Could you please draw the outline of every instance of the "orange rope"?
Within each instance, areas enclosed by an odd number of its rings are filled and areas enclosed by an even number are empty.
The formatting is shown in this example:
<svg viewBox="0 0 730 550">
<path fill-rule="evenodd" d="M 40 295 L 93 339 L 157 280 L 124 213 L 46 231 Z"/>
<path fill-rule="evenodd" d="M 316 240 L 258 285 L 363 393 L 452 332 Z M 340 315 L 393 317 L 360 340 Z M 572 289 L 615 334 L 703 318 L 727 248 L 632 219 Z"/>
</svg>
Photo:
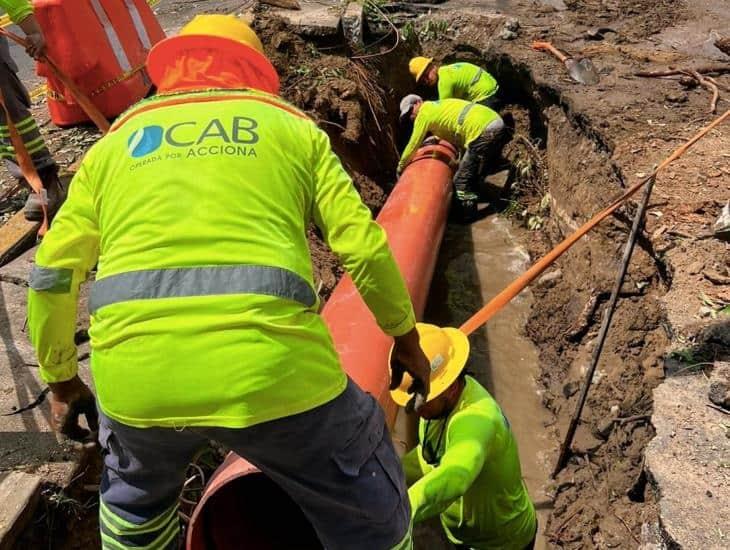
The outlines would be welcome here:
<svg viewBox="0 0 730 550">
<path fill-rule="evenodd" d="M 730 110 L 728 110 L 678 148 L 668 157 L 648 176 L 631 187 L 605 209 L 597 214 L 572 234 L 565 239 L 555 247 L 523 274 L 510 284 L 460 327 L 463 332 L 470 334 L 485 323 L 523 290 L 538 276 L 579 240 L 584 235 L 610 215 L 664 168 L 669 164 L 681 156 L 693 145 L 702 138 L 711 130 L 730 117 Z"/>
</svg>

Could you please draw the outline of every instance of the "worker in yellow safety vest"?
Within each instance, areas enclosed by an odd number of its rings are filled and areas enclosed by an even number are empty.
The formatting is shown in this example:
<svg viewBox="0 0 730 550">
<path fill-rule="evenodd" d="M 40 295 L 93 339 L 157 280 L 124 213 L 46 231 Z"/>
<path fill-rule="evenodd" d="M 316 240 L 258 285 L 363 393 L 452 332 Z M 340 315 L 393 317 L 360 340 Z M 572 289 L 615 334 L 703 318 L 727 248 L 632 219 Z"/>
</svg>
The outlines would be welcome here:
<svg viewBox="0 0 730 550">
<path fill-rule="evenodd" d="M 402 99 L 400 106 L 400 118 L 402 123 L 409 120 L 413 122 L 413 129 L 408 143 L 402 152 L 397 171 L 402 171 L 418 148 L 427 137 L 434 136 L 445 140 L 463 152 L 458 168 L 453 179 L 458 217 L 465 222 L 473 221 L 477 215 L 477 186 L 485 167 L 485 161 L 489 152 L 498 148 L 504 133 L 505 125 L 500 115 L 486 106 L 457 99 L 447 99 L 435 101 L 424 101 L 419 95 L 411 94 Z"/>
<path fill-rule="evenodd" d="M 419 410 L 419 444 L 402 458 L 407 480 L 414 525 L 438 515 L 449 539 L 461 549 L 484 549 L 520 550 L 533 548 L 537 530 L 535 510 L 523 481 L 517 445 L 509 424 L 500 407 L 486 389 L 463 371 L 469 354 L 469 340 L 460 330 L 418 323 L 422 346 L 430 360 L 432 369 L 430 391 L 425 404 Z M 401 386 L 390 393 L 397 404 L 404 405 L 409 401 L 407 376 Z"/>
<path fill-rule="evenodd" d="M 439 100 L 454 98 L 483 104 L 490 107 L 495 108 L 498 89 L 498 84 L 496 80 L 490 73 L 478 66 L 467 62 L 460 62 L 444 65 L 437 64 L 433 58 L 419 56 L 411 59 L 409 63 L 409 70 L 416 83 L 430 88 L 437 87 Z"/>
<path fill-rule="evenodd" d="M 5 162 L 11 174 L 21 180 L 22 175 L 10 137 L 7 118 L 9 116 L 27 150 L 44 186 L 47 195 L 43 197 L 35 193 L 29 194 L 23 213 L 28 220 L 39 221 L 43 218 L 42 202 L 47 204 L 49 214 L 53 215 L 64 199 L 67 191 L 58 176 L 58 168 L 48 149 L 30 109 L 31 105 L 29 94 L 17 75 L 18 68 L 11 56 L 8 39 L 0 35 L 0 88 L 5 108 L 0 110 L 0 156 Z M 0 8 L 6 11 L 11 21 L 19 26 L 25 34 L 28 54 L 36 59 L 45 52 L 46 44 L 42 31 L 35 17 L 31 3 L 27 0 L 0 0 Z"/>
<path fill-rule="evenodd" d="M 78 414 L 84 412 L 94 428 L 93 395 L 78 377 L 74 335 L 78 290 L 90 270 L 99 265 L 89 299 L 92 372 L 99 406 L 99 441 L 105 454 L 100 503 L 100 525 L 103 548 L 176 548 L 179 529 L 176 507 L 187 465 L 199 447 L 214 438 L 255 464 L 292 497 L 312 524 L 324 547 L 355 549 L 411 548 L 410 515 L 403 474 L 378 403 L 346 377 L 318 307 L 307 240 L 307 225 L 313 220 L 343 263 L 383 331 L 395 338 L 394 385 L 408 371 L 418 382 L 412 389 L 428 394 L 428 361 L 420 348 L 411 301 L 382 229 L 374 221 L 323 133 L 310 118 L 278 96 L 279 79 L 258 38 L 246 23 L 230 15 L 198 15 L 176 36 L 159 42 L 150 52 L 146 67 L 159 93 L 120 115 L 109 133 L 88 152 L 70 186 L 69 195 L 37 252 L 29 293 L 29 327 L 43 379 L 51 385 L 50 406 L 59 430 L 81 437 Z"/>
</svg>

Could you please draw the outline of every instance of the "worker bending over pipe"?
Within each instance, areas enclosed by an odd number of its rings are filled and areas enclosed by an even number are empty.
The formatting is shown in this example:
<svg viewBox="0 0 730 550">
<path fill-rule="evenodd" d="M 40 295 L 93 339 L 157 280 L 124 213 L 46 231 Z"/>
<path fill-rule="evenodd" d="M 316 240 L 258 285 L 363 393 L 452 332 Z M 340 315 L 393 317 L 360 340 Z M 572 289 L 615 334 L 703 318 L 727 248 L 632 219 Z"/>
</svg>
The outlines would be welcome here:
<svg viewBox="0 0 730 550">
<path fill-rule="evenodd" d="M 503 134 L 505 126 L 499 114 L 486 106 L 459 99 L 447 99 L 435 101 L 424 101 L 419 95 L 411 94 L 402 99 L 400 106 L 400 118 L 402 123 L 409 119 L 413 122 L 413 131 L 399 161 L 398 170 L 402 171 L 426 137 L 432 135 L 445 140 L 461 150 L 463 154 L 457 171 L 453 178 L 457 210 L 457 214 L 465 223 L 476 219 L 478 198 L 476 187 L 482 175 L 486 158 L 491 149 L 497 147 Z"/>
<path fill-rule="evenodd" d="M 432 368 L 430 391 L 425 404 L 419 409 L 419 444 L 403 457 L 414 525 L 439 515 L 448 538 L 460 548 L 520 550 L 533 548 L 537 530 L 536 514 L 523 480 L 516 441 L 506 418 L 494 398 L 473 378 L 464 372 L 469 353 L 469 341 L 461 330 L 418 323 L 422 347 L 431 361 Z M 409 400 L 407 380 L 390 394 L 400 406 Z"/>
<path fill-rule="evenodd" d="M 78 377 L 74 336 L 78 287 L 98 261 L 97 277 L 90 295 L 92 368 L 99 406 L 99 439 L 105 457 L 100 492 L 100 525 L 103 548 L 176 548 L 179 531 L 177 504 L 189 461 L 209 439 L 218 440 L 255 465 L 292 497 L 312 524 L 324 548 L 339 549 L 411 548 L 410 513 L 404 479 L 380 406 L 346 377 L 318 308 L 306 231 L 312 219 L 343 263 L 382 330 L 395 338 L 393 382 L 399 385 L 405 370 L 416 378 L 422 395 L 428 395 L 429 363 L 420 348 L 411 301 L 381 227 L 375 223 L 321 129 L 304 114 L 278 97 L 279 79 L 257 36 L 246 24 L 230 15 L 198 15 L 176 36 L 158 43 L 149 53 L 148 70 L 159 94 L 132 107 L 88 153 L 71 185 L 69 196 L 38 251 L 29 291 L 29 324 L 43 379 L 50 384 L 52 418 L 58 430 L 76 437 L 83 436 L 77 417 L 82 411 L 94 429 L 94 398 Z"/>
<path fill-rule="evenodd" d="M 422 85 L 431 88 L 437 87 L 439 100 L 454 98 L 482 104 L 496 109 L 495 105 L 497 100 L 498 84 L 496 80 L 490 73 L 478 66 L 467 62 L 458 62 L 446 65 L 440 65 L 431 58 L 418 56 L 411 59 L 409 63 L 409 71 L 418 85 Z"/>
</svg>

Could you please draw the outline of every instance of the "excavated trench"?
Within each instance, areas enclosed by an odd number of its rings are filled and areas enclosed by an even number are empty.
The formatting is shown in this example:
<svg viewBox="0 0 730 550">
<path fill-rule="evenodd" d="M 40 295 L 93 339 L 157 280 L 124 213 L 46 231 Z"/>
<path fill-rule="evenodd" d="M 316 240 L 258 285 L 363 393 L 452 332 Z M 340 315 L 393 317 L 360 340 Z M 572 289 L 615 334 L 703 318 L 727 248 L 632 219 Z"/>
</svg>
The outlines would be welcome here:
<svg viewBox="0 0 730 550">
<path fill-rule="evenodd" d="M 540 516 L 540 546 L 634 548 L 642 532 L 657 525 L 656 497 L 643 472 L 643 449 L 654 434 L 647 416 L 652 411 L 651 390 L 661 381 L 663 352 L 668 341 L 658 299 L 670 283 L 646 240 L 639 241 L 568 465 L 554 480 L 549 479 L 558 444 L 572 412 L 627 233 L 631 212 L 629 207 L 586 236 L 550 270 L 471 337 L 472 352 L 468 368 L 496 396 L 510 420 L 519 442 L 523 473 Z M 528 68 L 503 55 L 486 54 L 464 45 L 443 54 L 443 59 L 473 61 L 490 70 L 501 84 L 502 113 L 511 131 L 509 141 L 490 167 L 491 176 L 484 185 L 483 218 L 470 226 L 449 223 L 443 241 L 424 321 L 457 327 L 522 272 L 527 266 L 601 208 L 625 186 L 620 170 L 610 161 L 610 148 L 598 129 L 564 103 L 558 91 L 535 85 Z M 385 56 L 356 61 L 332 51 L 320 51 L 277 19 L 258 20 L 257 29 L 281 75 L 283 96 L 308 113 L 326 130 L 367 205 L 377 214 L 394 183 L 398 151 L 408 136 L 397 124 L 397 102 L 402 96 L 413 91 L 409 75 L 401 70 L 418 45 L 408 43 Z M 343 273 L 341 266 L 312 227 L 309 234 L 315 273 L 322 298 L 327 298 Z M 68 537 L 57 531 L 48 534 L 59 548 L 73 548 L 80 529 L 93 539 L 97 520 L 94 513 L 69 519 Z M 417 531 L 417 548 L 450 548 L 432 524 Z M 399 418 L 395 440 L 412 443 L 413 431 Z M 188 500 L 200 497 L 194 490 L 185 494 Z"/>
<path fill-rule="evenodd" d="M 540 514 L 541 545 L 633 547 L 644 532 L 657 532 L 656 496 L 643 471 L 643 449 L 654 434 L 648 419 L 652 406 L 651 392 L 663 376 L 662 362 L 668 339 L 659 299 L 670 283 L 666 270 L 644 238 L 638 242 L 600 365 L 575 440 L 570 464 L 553 480 L 549 479 L 557 448 L 575 404 L 634 209 L 629 205 L 582 240 L 539 280 L 471 338 L 473 349 L 469 368 L 501 402 L 519 440 L 524 475 Z M 621 171 L 611 160 L 611 147 L 595 126 L 565 103 L 557 90 L 535 84 L 528 68 L 505 55 L 484 54 L 467 46 L 458 46 L 442 55 L 443 61 L 466 60 L 482 65 L 495 75 L 501 86 L 502 114 L 513 132 L 501 155 L 492 159 L 491 173 L 508 172 L 489 178 L 483 189 L 483 218 L 471 226 L 449 223 L 434 276 L 425 321 L 457 327 L 533 262 L 602 207 L 625 187 Z M 353 175 L 366 201 L 376 213 L 393 183 L 394 144 L 401 148 L 407 136 L 397 125 L 395 111 L 398 98 L 413 91 L 410 80 L 400 69 L 414 50 L 403 47 L 385 57 L 347 71 L 370 74 L 377 100 L 361 92 L 345 97 L 359 101 L 361 137 L 352 141 L 348 108 L 336 110 L 338 118 L 322 125 L 329 132 L 336 150 Z M 313 255 L 327 258 L 321 277 L 325 296 L 340 273 L 336 263 L 315 237 Z M 438 529 L 431 526 L 416 533 L 421 547 L 437 548 Z M 400 420 L 395 438 L 412 444 L 412 426 Z"/>
</svg>

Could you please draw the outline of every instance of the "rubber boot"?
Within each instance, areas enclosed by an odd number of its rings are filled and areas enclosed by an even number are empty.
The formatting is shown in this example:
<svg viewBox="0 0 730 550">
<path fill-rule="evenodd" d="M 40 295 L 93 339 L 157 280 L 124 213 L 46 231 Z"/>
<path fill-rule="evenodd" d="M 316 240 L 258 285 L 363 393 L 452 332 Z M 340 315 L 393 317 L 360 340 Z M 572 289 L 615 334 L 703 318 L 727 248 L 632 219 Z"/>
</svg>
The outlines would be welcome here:
<svg viewBox="0 0 730 550">
<path fill-rule="evenodd" d="M 46 191 L 48 217 L 50 221 L 63 203 L 67 194 L 67 190 L 58 177 L 58 167 L 52 166 L 39 170 L 39 175 Z M 27 198 L 24 209 L 24 216 L 29 221 L 42 221 L 43 215 L 41 197 L 36 193 L 31 193 Z"/>
</svg>

